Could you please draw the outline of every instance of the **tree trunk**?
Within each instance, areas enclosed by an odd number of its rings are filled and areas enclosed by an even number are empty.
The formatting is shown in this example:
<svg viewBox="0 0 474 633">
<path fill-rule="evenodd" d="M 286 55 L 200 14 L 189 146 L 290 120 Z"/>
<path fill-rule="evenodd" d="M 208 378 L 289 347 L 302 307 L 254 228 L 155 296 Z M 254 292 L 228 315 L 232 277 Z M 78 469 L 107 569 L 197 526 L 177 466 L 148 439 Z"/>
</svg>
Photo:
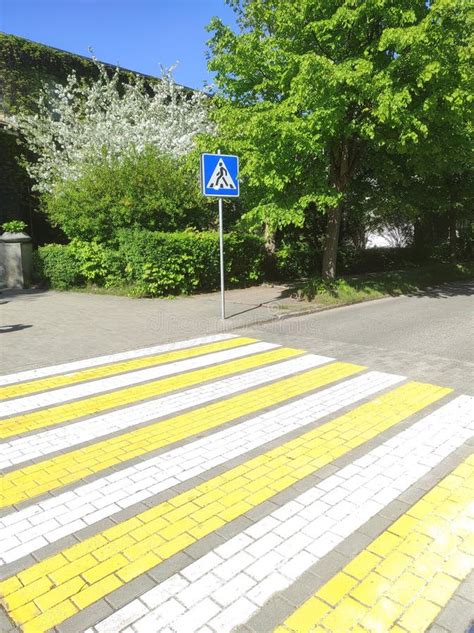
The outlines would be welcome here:
<svg viewBox="0 0 474 633">
<path fill-rule="evenodd" d="M 275 235 L 274 231 L 271 231 L 268 224 L 266 222 L 264 225 L 264 241 L 265 249 L 268 255 L 273 256 L 275 253 L 276 248 Z"/>
<path fill-rule="evenodd" d="M 335 279 L 336 273 L 337 256 L 342 210 L 342 203 L 341 203 L 335 207 L 330 208 L 327 213 L 328 222 L 327 223 L 327 229 L 323 252 L 322 271 L 322 278 L 326 281 L 331 281 Z"/>
<path fill-rule="evenodd" d="M 456 231 L 457 217 L 456 209 L 452 206 L 449 211 L 448 217 L 449 225 L 449 241 L 450 257 L 452 261 L 456 261 L 457 253 L 457 235 Z"/>
<path fill-rule="evenodd" d="M 415 254 L 416 259 L 419 263 L 421 261 L 425 258 L 426 252 L 426 245 L 425 232 L 421 218 L 416 218 L 414 222 L 413 246 Z"/>
<path fill-rule="evenodd" d="M 327 212 L 327 224 L 326 235 L 323 250 L 322 273 L 322 278 L 327 281 L 331 281 L 335 279 L 336 275 L 337 257 L 339 237 L 342 214 L 343 201 L 341 195 L 341 198 L 336 206 L 329 208 Z M 343 194 L 346 192 L 347 186 L 353 173 L 356 159 L 355 142 L 352 140 L 344 140 L 331 152 L 330 183 L 338 193 Z"/>
</svg>

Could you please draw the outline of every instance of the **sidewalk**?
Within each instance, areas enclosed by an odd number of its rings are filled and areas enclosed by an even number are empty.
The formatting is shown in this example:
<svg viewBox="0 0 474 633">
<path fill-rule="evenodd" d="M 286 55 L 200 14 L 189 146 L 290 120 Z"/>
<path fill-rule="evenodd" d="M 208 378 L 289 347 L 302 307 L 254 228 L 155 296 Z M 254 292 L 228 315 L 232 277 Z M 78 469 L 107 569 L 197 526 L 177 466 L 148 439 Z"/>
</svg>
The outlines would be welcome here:
<svg viewBox="0 0 474 633">
<path fill-rule="evenodd" d="M 293 298 L 291 286 L 264 286 L 226 291 L 226 321 L 220 319 L 220 292 L 173 299 L 138 299 L 107 295 L 37 290 L 5 291 L 0 296 L 1 316 L 0 331 L 3 335 L 0 356 L 0 374 L 118 351 L 123 351 L 162 342 L 168 342 L 256 325 L 263 322 L 276 321 L 295 313 L 304 313 L 315 310 Z"/>
</svg>

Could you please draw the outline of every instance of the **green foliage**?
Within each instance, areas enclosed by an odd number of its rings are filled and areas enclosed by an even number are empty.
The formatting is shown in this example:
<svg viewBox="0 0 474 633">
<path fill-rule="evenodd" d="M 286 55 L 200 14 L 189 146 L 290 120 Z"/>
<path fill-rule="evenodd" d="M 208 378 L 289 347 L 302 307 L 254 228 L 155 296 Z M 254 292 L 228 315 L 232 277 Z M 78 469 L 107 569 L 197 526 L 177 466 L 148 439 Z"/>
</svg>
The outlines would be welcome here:
<svg viewBox="0 0 474 633">
<path fill-rule="evenodd" d="M 77 238 L 83 240 L 105 242 L 114 240 L 118 229 L 135 227 L 151 230 L 173 231 L 189 227 L 208 228 L 211 217 L 211 208 L 200 195 L 196 174 L 191 173 L 185 162 L 161 155 L 153 148 L 149 147 L 140 153 L 130 153 L 119 158 L 109 159 L 105 157 L 101 164 L 86 166 L 80 178 L 58 183 L 52 194 L 43 195 L 43 209 L 53 225 L 60 227 L 70 239 Z"/>
<path fill-rule="evenodd" d="M 127 286 L 132 294 L 138 296 L 165 296 L 215 290 L 219 287 L 219 261 L 218 234 L 214 232 L 195 232 L 167 233 L 153 232 L 141 229 L 123 229 L 118 232 L 116 249 L 98 243 L 74 240 L 68 245 L 53 244 L 39 248 L 35 256 L 36 281 L 41 280 L 52 288 L 63 289 L 87 285 L 109 288 Z M 262 241 L 254 236 L 229 232 L 225 237 L 226 265 L 226 285 L 231 286 L 243 286 L 260 281 L 262 276 L 264 253 Z"/>
<path fill-rule="evenodd" d="M 20 220 L 12 220 L 6 222 L 2 224 L 2 228 L 4 232 L 20 233 L 27 229 L 27 224 Z"/>
<path fill-rule="evenodd" d="M 279 245 L 275 253 L 277 274 L 280 279 L 300 279 L 306 277 L 311 273 L 316 274 L 316 267 L 317 255 L 311 248 L 308 242 L 302 236 L 301 238 L 290 240 L 283 240 Z"/>
<path fill-rule="evenodd" d="M 123 278 L 123 261 L 119 253 L 114 249 L 109 248 L 95 242 L 86 242 L 74 239 L 69 245 L 51 244 L 40 247 L 34 254 L 34 276 L 36 282 L 43 283 L 52 288 L 63 290 L 86 284 L 90 284 L 108 288 L 120 284 Z"/>
<path fill-rule="evenodd" d="M 65 290 L 77 285 L 81 285 L 84 281 L 80 271 L 77 259 L 71 247 L 67 245 L 49 244 L 38 249 L 34 254 L 34 281 L 46 283 L 49 287 L 61 290 Z"/>
<path fill-rule="evenodd" d="M 139 294 L 150 296 L 163 296 L 177 294 L 188 294 L 195 291 L 210 291 L 219 288 L 219 261 L 218 234 L 214 232 L 159 233 L 142 230 L 124 230 L 119 233 L 119 251 L 124 257 L 126 278 Z M 231 286 L 247 285 L 258 282 L 262 275 L 264 255 L 262 241 L 258 238 L 248 235 L 230 233 L 225 235 L 225 249 L 226 283 Z"/>
<path fill-rule="evenodd" d="M 15 113 L 19 111 L 25 111 L 36 112 L 39 95 L 45 82 L 52 86 L 56 83 L 62 83 L 67 76 L 73 72 L 80 78 L 95 78 L 99 75 L 97 68 L 92 59 L 61 50 L 13 35 L 0 32 L 0 85 L 1 107 L 9 113 Z M 125 70 L 120 70 L 120 78 L 124 81 L 137 74 Z M 115 70 L 115 66 L 106 66 L 111 75 Z"/>
<path fill-rule="evenodd" d="M 339 269 L 342 274 L 358 274 L 387 272 L 391 270 L 413 269 L 422 265 L 440 263 L 447 263 L 452 260 L 448 243 L 442 243 L 437 246 L 428 244 L 429 248 L 421 255 L 413 246 L 403 247 L 378 247 L 366 249 L 356 248 L 348 243 L 340 246 L 339 253 Z M 276 271 L 272 271 L 272 277 L 285 280 L 302 279 L 317 275 L 322 253 L 303 236 L 298 238 L 293 235 L 291 239 L 283 238 L 279 243 L 275 255 Z M 464 261 L 472 261 L 472 239 L 466 230 L 459 238 L 459 260 Z"/>
<path fill-rule="evenodd" d="M 416 265 L 417 259 L 416 253 L 412 247 L 401 248 L 383 247 L 379 247 L 367 249 L 356 249 L 346 246 L 341 249 L 340 256 L 340 266 L 341 272 L 348 273 L 359 274 L 403 269 L 412 267 Z"/>
<path fill-rule="evenodd" d="M 89 242 L 82 241 L 74 238 L 68 247 L 76 261 L 79 275 L 86 283 L 103 286 L 107 288 L 120 283 L 122 276 L 122 262 L 121 255 L 115 249 L 109 248 L 95 241 Z"/>
<path fill-rule="evenodd" d="M 465 171 L 465 161 L 472 136 L 472 47 L 468 44 L 472 29 L 472 14 L 468 0 L 437 0 L 422 2 L 418 0 L 363 2 L 348 0 L 296 0 L 289 2 L 269 2 L 265 0 L 230 0 L 237 17 L 237 33 L 216 18 L 210 23 L 210 69 L 215 72 L 219 93 L 216 99 L 215 117 L 220 127 L 219 142 L 242 156 L 242 178 L 250 192 L 248 199 L 253 215 L 275 230 L 290 224 L 302 226 L 302 213 L 312 204 L 316 213 L 333 215 L 324 249 L 326 262 L 324 274 L 335 273 L 334 249 L 337 245 L 341 206 L 352 212 L 346 205 L 354 181 L 362 171 L 372 183 L 377 181 L 388 157 L 408 157 L 408 175 L 422 173 L 421 164 L 434 175 Z M 442 192 L 446 204 L 449 196 L 446 186 Z M 329 267 L 327 253 L 334 262 Z"/>
</svg>

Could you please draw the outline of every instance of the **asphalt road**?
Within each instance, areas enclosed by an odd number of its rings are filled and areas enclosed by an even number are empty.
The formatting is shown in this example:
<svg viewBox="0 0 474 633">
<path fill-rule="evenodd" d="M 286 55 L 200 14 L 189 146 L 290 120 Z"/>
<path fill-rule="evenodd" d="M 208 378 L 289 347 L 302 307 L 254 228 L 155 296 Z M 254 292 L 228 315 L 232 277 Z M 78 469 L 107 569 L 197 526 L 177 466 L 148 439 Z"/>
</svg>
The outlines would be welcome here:
<svg viewBox="0 0 474 633">
<path fill-rule="evenodd" d="M 448 384 L 471 392 L 474 384 L 474 300 L 474 282 L 459 284 L 451 284 L 415 295 L 380 300 L 326 311 L 253 328 L 254 333 L 265 339 L 274 339 L 284 344 L 297 345 L 327 353 L 356 362 L 361 362 L 387 370 L 403 372 L 416 378 L 436 381 L 440 384 Z"/>
<path fill-rule="evenodd" d="M 325 312 L 307 318 L 318 325 L 319 335 L 340 341 L 434 355 L 464 361 L 473 361 L 473 335 L 474 315 L 473 306 L 474 284 L 453 286 L 421 295 L 408 296 L 356 305 L 349 308 Z"/>
</svg>

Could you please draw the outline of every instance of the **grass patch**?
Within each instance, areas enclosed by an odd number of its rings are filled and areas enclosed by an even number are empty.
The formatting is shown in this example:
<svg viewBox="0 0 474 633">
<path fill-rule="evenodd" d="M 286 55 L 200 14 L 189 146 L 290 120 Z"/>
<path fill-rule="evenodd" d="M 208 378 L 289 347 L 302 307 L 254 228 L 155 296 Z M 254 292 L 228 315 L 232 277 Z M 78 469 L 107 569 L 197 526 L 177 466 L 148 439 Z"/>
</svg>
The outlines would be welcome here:
<svg viewBox="0 0 474 633">
<path fill-rule="evenodd" d="M 474 279 L 474 262 L 458 264 L 439 264 L 407 270 L 342 277 L 331 283 L 325 282 L 319 278 L 315 278 L 308 281 L 297 291 L 298 297 L 302 300 L 328 306 L 333 305 L 345 305 L 390 296 L 416 294 L 432 286 L 438 286 L 442 283 Z"/>
</svg>

